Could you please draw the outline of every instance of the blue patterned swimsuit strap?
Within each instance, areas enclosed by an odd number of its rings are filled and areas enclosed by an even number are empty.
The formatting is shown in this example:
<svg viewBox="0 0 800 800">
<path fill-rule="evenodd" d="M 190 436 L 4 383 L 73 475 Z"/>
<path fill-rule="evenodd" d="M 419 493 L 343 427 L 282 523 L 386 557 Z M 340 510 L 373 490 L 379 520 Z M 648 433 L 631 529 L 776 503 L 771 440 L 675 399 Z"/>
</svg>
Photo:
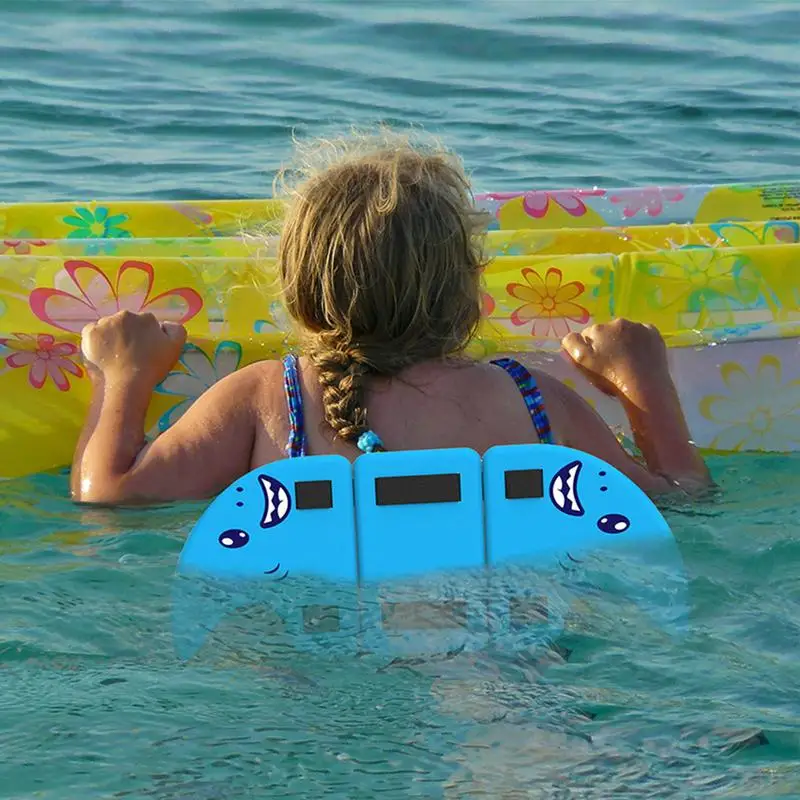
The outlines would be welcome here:
<svg viewBox="0 0 800 800">
<path fill-rule="evenodd" d="M 541 443 L 552 444 L 553 440 L 551 428 L 543 399 L 535 380 L 527 368 L 512 358 L 502 358 L 491 361 L 491 363 L 504 369 L 514 380 L 521 393 L 538 436 Z"/>
<path fill-rule="evenodd" d="M 298 372 L 298 360 L 296 355 L 290 354 L 283 358 L 284 389 L 288 408 L 290 430 L 286 450 L 287 456 L 292 457 L 305 456 L 307 449 L 303 404 Z"/>
<path fill-rule="evenodd" d="M 298 457 L 307 455 L 307 440 L 305 430 L 305 423 L 298 369 L 298 360 L 296 355 L 290 354 L 283 358 L 284 389 L 286 398 L 289 418 L 289 435 L 286 447 L 287 457 Z M 365 453 L 379 452 L 385 449 L 381 440 L 373 431 L 369 430 L 361 435 L 357 442 L 358 448 Z"/>
</svg>

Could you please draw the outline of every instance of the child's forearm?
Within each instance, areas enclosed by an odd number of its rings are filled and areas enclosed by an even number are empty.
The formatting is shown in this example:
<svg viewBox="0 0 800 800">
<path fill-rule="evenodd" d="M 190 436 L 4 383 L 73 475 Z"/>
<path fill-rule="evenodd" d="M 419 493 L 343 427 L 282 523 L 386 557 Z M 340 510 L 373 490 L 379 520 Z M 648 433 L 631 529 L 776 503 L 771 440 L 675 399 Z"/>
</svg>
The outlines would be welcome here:
<svg viewBox="0 0 800 800">
<path fill-rule="evenodd" d="M 145 443 L 144 424 L 152 393 L 149 385 L 133 381 L 109 383 L 99 376 L 93 380 L 91 406 L 73 460 L 71 487 L 73 498 L 78 501 L 93 502 L 113 502 L 118 490 L 121 479 L 129 472 Z"/>
<path fill-rule="evenodd" d="M 624 395 L 620 398 L 629 421 L 636 444 L 641 451 L 650 471 L 663 476 L 675 483 L 682 484 L 689 483 L 711 484 L 711 477 L 703 459 L 691 440 L 691 435 L 675 388 L 671 381 L 657 386 L 627 387 Z"/>
</svg>

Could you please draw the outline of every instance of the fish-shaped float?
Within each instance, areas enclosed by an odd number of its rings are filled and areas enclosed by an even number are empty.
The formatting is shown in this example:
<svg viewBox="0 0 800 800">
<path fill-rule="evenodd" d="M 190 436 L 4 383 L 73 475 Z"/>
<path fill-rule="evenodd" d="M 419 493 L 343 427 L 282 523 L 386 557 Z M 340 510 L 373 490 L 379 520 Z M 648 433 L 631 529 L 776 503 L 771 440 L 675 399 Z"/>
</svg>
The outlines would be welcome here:
<svg viewBox="0 0 800 800">
<path fill-rule="evenodd" d="M 620 554 L 660 565 L 658 581 L 644 568 L 644 579 L 633 589 L 635 597 L 670 631 L 681 631 L 687 616 L 687 582 L 678 547 L 664 517 L 644 492 L 618 470 L 589 454 L 561 446 L 536 444 L 493 447 L 481 456 L 471 448 L 369 453 L 351 462 L 337 455 L 309 456 L 270 463 L 238 479 L 212 502 L 191 532 L 179 557 L 173 627 L 180 656 L 192 657 L 227 613 L 244 606 L 265 602 L 283 623 L 282 630 L 264 635 L 316 653 L 371 652 L 409 656 L 491 647 L 515 650 L 551 640 L 561 632 L 574 594 L 562 576 L 595 556 Z"/>
</svg>

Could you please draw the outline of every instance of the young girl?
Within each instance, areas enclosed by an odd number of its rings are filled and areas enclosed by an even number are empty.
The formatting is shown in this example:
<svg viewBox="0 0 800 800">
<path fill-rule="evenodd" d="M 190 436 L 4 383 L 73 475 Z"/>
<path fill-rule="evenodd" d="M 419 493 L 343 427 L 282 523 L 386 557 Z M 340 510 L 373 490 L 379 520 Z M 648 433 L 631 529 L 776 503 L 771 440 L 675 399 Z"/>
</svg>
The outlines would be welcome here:
<svg viewBox="0 0 800 800">
<path fill-rule="evenodd" d="M 208 498 L 257 466 L 291 455 L 338 453 L 350 458 L 375 450 L 469 447 L 481 452 L 498 444 L 554 442 L 592 453 L 621 470 L 650 494 L 708 484 L 708 471 L 692 443 L 668 368 L 664 342 L 655 328 L 620 320 L 566 336 L 563 350 L 595 386 L 621 400 L 648 467 L 630 459 L 599 415 L 579 396 L 557 380 L 510 358 L 481 364 L 463 356 L 479 322 L 483 262 L 468 181 L 457 163 L 443 152 L 429 152 L 403 144 L 338 152 L 335 162 L 307 177 L 292 194 L 279 244 L 278 261 L 285 305 L 303 338 L 302 356 L 256 363 L 230 375 L 208 390 L 172 428 L 145 446 L 144 421 L 153 390 L 176 364 L 187 336 L 182 326 L 159 322 L 151 315 L 122 311 L 83 330 L 83 350 L 94 383 L 91 407 L 73 460 L 72 493 L 78 502 L 112 504 Z"/>
</svg>

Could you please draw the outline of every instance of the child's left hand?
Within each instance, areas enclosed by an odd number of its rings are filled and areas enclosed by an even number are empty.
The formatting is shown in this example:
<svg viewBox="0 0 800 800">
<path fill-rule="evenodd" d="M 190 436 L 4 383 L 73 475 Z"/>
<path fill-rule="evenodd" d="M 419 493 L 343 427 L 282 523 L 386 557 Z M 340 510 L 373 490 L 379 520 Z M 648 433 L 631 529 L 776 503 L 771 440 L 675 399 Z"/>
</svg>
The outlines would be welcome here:
<svg viewBox="0 0 800 800">
<path fill-rule="evenodd" d="M 135 313 L 124 310 L 86 326 L 82 332 L 82 350 L 85 360 L 106 379 L 115 383 L 136 381 L 146 383 L 152 388 L 165 378 L 180 356 L 187 334 L 184 326 L 171 322 L 160 323 L 152 313 Z"/>
</svg>

